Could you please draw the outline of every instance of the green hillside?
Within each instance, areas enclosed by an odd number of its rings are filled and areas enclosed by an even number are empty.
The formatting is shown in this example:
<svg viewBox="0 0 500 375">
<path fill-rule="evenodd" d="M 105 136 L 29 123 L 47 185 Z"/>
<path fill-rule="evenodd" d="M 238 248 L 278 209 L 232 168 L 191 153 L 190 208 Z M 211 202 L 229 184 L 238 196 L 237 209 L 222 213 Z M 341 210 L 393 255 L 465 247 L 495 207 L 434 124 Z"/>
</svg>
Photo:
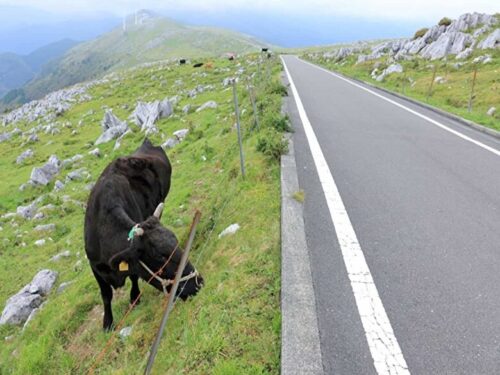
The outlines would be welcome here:
<svg viewBox="0 0 500 375">
<path fill-rule="evenodd" d="M 89 88 L 84 98 L 54 120 L 21 121 L 8 124 L 3 131 L 22 130 L 0 145 L 0 308 L 40 270 L 48 268 L 59 273 L 55 286 L 46 299 L 46 303 L 23 331 L 22 326 L 0 325 L 0 374 L 83 374 L 95 365 L 98 374 L 141 374 L 160 320 L 164 297 L 142 281 L 139 286 L 144 292 L 140 305 L 133 310 L 123 325 L 132 327 L 132 334 L 126 338 L 117 337 L 101 362 L 94 362 L 112 334 L 101 332 L 102 303 L 98 286 L 87 263 L 83 246 L 83 204 L 87 198 L 91 184 L 111 160 L 134 151 L 146 137 L 137 126 L 130 124 L 131 132 L 121 142 L 121 147 L 114 151 L 114 141 L 97 146 L 101 157 L 89 154 L 102 131 L 100 123 L 108 107 L 121 120 L 128 119 L 137 102 L 176 97 L 173 116 L 157 121 L 159 132 L 150 136 L 153 143 L 161 144 L 178 129 L 189 129 L 186 138 L 167 152 L 173 167 L 172 183 L 162 220 L 184 244 L 194 211 L 200 208 L 202 216 L 190 259 L 205 278 L 205 286 L 194 299 L 177 303 L 167 327 L 153 373 L 164 374 L 279 374 L 280 328 L 280 226 L 279 155 L 285 148 L 281 140 L 281 132 L 288 127 L 286 119 L 279 114 L 284 89 L 279 80 L 281 69 L 278 59 L 266 60 L 260 68 L 255 55 L 240 61 L 214 58 L 213 67 L 197 69 L 172 63 L 163 63 L 110 75 L 106 80 Z M 43 165 L 53 153 L 61 160 L 83 155 L 61 169 L 56 178 L 66 183 L 62 190 L 54 190 L 54 180 L 48 186 L 28 187 L 21 192 L 18 187 L 27 181 L 33 168 Z M 232 91 L 223 81 L 228 76 L 239 76 L 238 87 L 247 178 L 241 176 Z M 129 282 L 115 294 L 112 306 L 117 324 L 129 306 Z M 8 213 L 37 199 L 41 218 L 28 220 Z M 247 82 L 255 82 L 261 128 L 254 128 L 251 103 L 246 86 Z M 235 222 L 242 228 L 233 235 L 219 238 L 218 234 Z M 35 155 L 16 165 L 16 158 L 29 147 Z M 53 231 L 40 231 L 33 229 L 40 224 L 55 224 Z M 36 125 L 46 123 L 60 130 L 47 133 Z M 206 101 L 216 101 L 217 107 L 196 111 Z M 38 129 L 38 141 L 31 143 L 26 140 L 33 129 Z M 82 179 L 69 179 L 69 173 L 83 169 Z M 67 250 L 70 255 L 53 262 L 50 257 Z M 70 283 L 63 292 L 56 291 L 65 281 Z M 194 88 L 198 88 L 196 96 L 189 95 Z"/>
<path fill-rule="evenodd" d="M 134 66 L 139 64 L 173 58 L 204 58 L 221 56 L 226 53 L 235 53 L 239 54 L 258 51 L 265 43 L 259 41 L 252 37 L 228 30 L 208 27 L 197 27 L 185 25 L 159 16 L 149 11 L 141 11 L 136 15 L 129 16 L 126 21 L 125 28 L 121 26 L 93 40 L 81 44 L 73 48 L 57 63 L 43 69 L 38 78 L 31 82 L 23 88 L 24 96 L 27 100 L 41 97 L 47 93 L 75 83 L 99 77 L 110 71 Z M 9 101 L 4 101 L 4 106 L 17 104 L 19 100 L 11 96 Z"/>
</svg>

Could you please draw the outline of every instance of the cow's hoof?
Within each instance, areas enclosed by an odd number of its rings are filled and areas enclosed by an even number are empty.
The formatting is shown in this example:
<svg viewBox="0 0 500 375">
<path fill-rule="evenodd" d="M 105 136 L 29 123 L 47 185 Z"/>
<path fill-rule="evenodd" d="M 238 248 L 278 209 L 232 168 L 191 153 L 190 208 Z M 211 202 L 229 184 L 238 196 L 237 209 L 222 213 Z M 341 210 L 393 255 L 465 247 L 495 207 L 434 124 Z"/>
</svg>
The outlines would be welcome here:
<svg viewBox="0 0 500 375">
<path fill-rule="evenodd" d="M 141 301 L 140 299 L 137 299 L 137 301 L 134 299 L 133 298 L 130 302 L 130 307 L 134 307 L 140 305 Z M 135 301 L 135 305 L 134 303 Z"/>
<path fill-rule="evenodd" d="M 110 332 L 114 330 L 114 325 L 112 320 L 110 321 L 104 321 L 103 324 L 103 330 L 106 332 Z"/>
</svg>

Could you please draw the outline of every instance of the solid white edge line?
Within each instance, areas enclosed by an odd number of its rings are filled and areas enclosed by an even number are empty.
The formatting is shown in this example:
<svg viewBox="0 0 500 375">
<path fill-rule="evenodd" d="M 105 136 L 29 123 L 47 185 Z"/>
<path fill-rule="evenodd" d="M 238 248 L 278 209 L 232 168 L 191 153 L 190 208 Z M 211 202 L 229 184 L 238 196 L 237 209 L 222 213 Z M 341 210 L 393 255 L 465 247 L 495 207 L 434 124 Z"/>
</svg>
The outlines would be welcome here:
<svg viewBox="0 0 500 375">
<path fill-rule="evenodd" d="M 410 374 L 409 370 L 379 295 L 353 227 L 337 187 L 301 100 L 292 78 L 283 57 L 280 56 L 289 81 L 290 85 L 316 167 L 339 244 L 355 299 L 358 310 L 374 365 L 378 374 Z"/>
<path fill-rule="evenodd" d="M 354 86 L 363 90 L 392 104 L 400 108 L 409 112 L 414 115 L 419 117 L 431 123 L 436 126 L 457 136 L 482 148 L 493 153 L 498 156 L 500 156 L 500 151 L 481 142 L 476 140 L 453 129 L 435 120 L 389 98 L 359 84 L 337 74 L 329 70 L 317 65 L 302 59 L 297 58 L 302 62 L 325 72 Z"/>
</svg>

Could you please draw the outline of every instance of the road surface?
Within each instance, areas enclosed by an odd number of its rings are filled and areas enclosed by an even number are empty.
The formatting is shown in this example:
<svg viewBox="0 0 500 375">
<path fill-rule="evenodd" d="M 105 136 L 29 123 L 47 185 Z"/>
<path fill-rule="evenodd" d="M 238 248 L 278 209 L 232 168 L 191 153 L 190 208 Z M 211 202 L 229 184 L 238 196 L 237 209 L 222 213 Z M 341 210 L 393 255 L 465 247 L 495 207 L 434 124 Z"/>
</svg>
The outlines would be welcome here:
<svg viewBox="0 0 500 375">
<path fill-rule="evenodd" d="M 293 56 L 283 56 L 284 62 L 294 94 L 289 109 L 295 129 L 294 138 L 296 160 L 300 187 L 305 191 L 304 218 L 316 304 L 323 370 L 328 374 L 500 374 L 500 141 L 409 102 L 342 78 Z"/>
</svg>

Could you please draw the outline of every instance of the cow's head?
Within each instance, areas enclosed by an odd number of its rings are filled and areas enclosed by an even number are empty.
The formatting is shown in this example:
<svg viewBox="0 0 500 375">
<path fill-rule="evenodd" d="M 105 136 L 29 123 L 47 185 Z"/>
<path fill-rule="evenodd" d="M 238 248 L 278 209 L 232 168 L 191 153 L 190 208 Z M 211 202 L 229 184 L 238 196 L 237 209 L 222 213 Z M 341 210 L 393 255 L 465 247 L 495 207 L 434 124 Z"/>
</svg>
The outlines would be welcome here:
<svg viewBox="0 0 500 375">
<path fill-rule="evenodd" d="M 153 215 L 132 229 L 129 236 L 129 247 L 111 258 L 110 263 L 111 267 L 118 272 L 130 272 L 138 275 L 145 280 L 151 279 L 151 275 L 144 265 L 153 272 L 157 272 L 165 263 L 170 258 L 168 264 L 158 276 L 165 280 L 173 280 L 181 259 L 183 252 L 174 233 L 163 226 L 160 222 L 161 213 L 164 204 L 160 204 Z M 203 285 L 203 279 L 201 275 L 197 273 L 192 264 L 188 261 L 186 265 L 182 276 L 190 279 L 185 281 L 181 281 L 178 288 L 177 295 L 184 300 L 190 296 L 194 296 Z M 150 283 L 158 289 L 163 290 L 160 282 L 153 278 Z M 166 290 L 170 291 L 171 285 L 169 285 Z"/>
</svg>

